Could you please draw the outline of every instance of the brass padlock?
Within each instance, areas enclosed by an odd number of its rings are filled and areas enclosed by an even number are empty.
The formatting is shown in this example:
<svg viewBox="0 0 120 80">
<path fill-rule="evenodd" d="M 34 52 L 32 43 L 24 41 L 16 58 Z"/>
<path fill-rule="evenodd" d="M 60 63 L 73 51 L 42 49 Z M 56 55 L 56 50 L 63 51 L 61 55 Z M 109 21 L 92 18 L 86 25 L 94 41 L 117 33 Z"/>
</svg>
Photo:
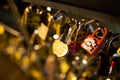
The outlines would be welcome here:
<svg viewBox="0 0 120 80">
<path fill-rule="evenodd" d="M 62 33 L 58 40 L 56 40 L 53 42 L 52 49 L 54 54 L 58 57 L 62 57 L 66 55 L 68 51 L 68 45 L 71 39 L 72 35 L 77 27 L 76 26 L 77 23 L 76 23 L 72 26 L 72 30 L 70 31 L 70 35 L 66 35 L 69 37 L 65 40 L 67 41 L 63 41 L 61 40 L 66 33 L 67 33 L 67 29 L 64 30 L 63 35 Z"/>
<path fill-rule="evenodd" d="M 120 48 L 118 48 L 117 53 L 118 54 L 120 55 Z"/>
</svg>

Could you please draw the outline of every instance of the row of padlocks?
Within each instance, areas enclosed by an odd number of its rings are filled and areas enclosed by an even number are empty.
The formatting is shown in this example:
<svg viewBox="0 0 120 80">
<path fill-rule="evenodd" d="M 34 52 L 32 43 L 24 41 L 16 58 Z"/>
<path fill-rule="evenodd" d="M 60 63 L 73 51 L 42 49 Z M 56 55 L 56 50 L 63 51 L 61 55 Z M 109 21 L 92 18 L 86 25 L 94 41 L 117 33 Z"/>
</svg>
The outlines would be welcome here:
<svg viewBox="0 0 120 80">
<path fill-rule="evenodd" d="M 0 27 L 1 31 L 3 27 L 3 32 L 4 33 L 0 33 L 1 37 L 2 36 L 6 34 L 9 35 L 8 33 L 12 34 L 9 39 L 6 43 L 7 45 L 3 48 L 4 52 L 8 54 L 24 71 L 29 73 L 31 75 L 37 80 L 69 80 L 87 80 L 92 79 L 97 80 L 101 80 L 110 78 L 114 80 L 115 79 L 119 79 L 120 73 L 120 71 L 118 67 L 119 66 L 120 58 L 119 60 L 120 54 L 120 33 L 116 33 L 110 32 L 112 30 L 109 30 L 109 26 L 102 25 L 98 20 L 90 19 L 89 20 L 85 19 L 78 19 L 72 18 L 69 16 L 63 11 L 59 10 L 55 10 L 51 11 L 51 9 L 46 10 L 44 7 L 42 7 L 34 5 L 30 5 L 25 8 L 25 9 L 21 18 L 21 24 L 24 25 L 28 32 L 30 36 L 27 46 L 25 43 L 24 45 L 24 40 L 25 36 L 24 35 L 22 36 L 18 33 L 15 34 L 8 30 L 8 28 L 1 26 L 5 26 L 2 23 Z M 44 78 L 41 79 L 42 75 Z M 5 33 L 4 31 L 5 29 L 6 31 Z M 118 77 L 113 77 L 116 76 Z"/>
</svg>

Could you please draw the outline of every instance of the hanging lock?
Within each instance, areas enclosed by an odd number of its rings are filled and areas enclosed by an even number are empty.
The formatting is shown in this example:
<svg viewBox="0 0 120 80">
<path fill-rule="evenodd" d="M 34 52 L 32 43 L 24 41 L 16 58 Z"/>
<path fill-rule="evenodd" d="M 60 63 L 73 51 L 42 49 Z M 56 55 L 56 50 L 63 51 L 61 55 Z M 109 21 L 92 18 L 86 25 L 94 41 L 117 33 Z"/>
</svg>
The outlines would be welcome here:
<svg viewBox="0 0 120 80">
<path fill-rule="evenodd" d="M 67 40 L 65 39 L 67 41 L 64 41 L 60 40 L 64 37 L 62 36 L 66 36 L 65 35 L 67 32 L 68 31 L 67 28 L 64 30 L 63 34 L 62 33 L 59 39 L 54 41 L 52 47 L 53 53 L 58 57 L 62 57 L 66 55 L 67 54 L 69 47 L 68 49 L 68 45 L 71 39 L 72 35 L 77 27 L 76 26 L 76 22 L 73 26 L 73 27 L 72 31 L 71 31 L 69 36 Z M 68 35 L 67 34 L 67 36 L 68 36 Z"/>
<path fill-rule="evenodd" d="M 76 32 L 75 30 L 75 35 L 72 36 L 74 36 L 71 40 L 69 44 L 69 52 L 72 53 L 70 54 L 74 56 L 77 52 L 77 51 L 79 48 L 79 44 L 81 44 L 81 43 L 84 39 L 85 37 L 86 39 L 86 35 L 87 36 L 89 32 L 89 27 L 87 26 L 91 23 L 95 22 L 95 20 L 91 19 L 93 20 L 90 20 L 86 22 L 81 22 L 83 23 L 79 22 L 78 25 Z M 74 38 L 74 39 L 73 40 L 73 38 Z"/>
<path fill-rule="evenodd" d="M 120 55 L 120 48 L 118 48 L 117 53 L 118 54 Z"/>
<path fill-rule="evenodd" d="M 65 44 L 62 40 L 62 39 L 66 32 L 66 28 L 64 31 L 59 38 L 60 39 L 58 39 L 54 41 L 52 46 L 53 54 L 54 54 L 58 57 L 62 57 L 67 54 L 68 50 L 68 48 L 67 44 Z"/>
<path fill-rule="evenodd" d="M 106 37 L 108 33 L 108 28 L 104 27 L 102 28 L 100 27 L 96 29 L 92 34 L 87 36 L 84 40 L 81 45 L 81 47 L 87 51 L 90 55 L 94 55 L 94 56 L 98 54 L 99 51 L 102 47 L 104 43 Z"/>
<path fill-rule="evenodd" d="M 80 26 L 81 28 L 80 24 L 80 22 L 77 30 L 76 29 L 75 35 L 72 35 L 76 37 L 73 37 L 69 43 L 69 46 L 68 44 L 70 54 L 74 56 L 76 53 L 79 46 L 78 45 L 77 39 L 79 31 L 80 31 Z M 74 39 L 73 40 L 73 38 L 74 38 Z"/>
</svg>

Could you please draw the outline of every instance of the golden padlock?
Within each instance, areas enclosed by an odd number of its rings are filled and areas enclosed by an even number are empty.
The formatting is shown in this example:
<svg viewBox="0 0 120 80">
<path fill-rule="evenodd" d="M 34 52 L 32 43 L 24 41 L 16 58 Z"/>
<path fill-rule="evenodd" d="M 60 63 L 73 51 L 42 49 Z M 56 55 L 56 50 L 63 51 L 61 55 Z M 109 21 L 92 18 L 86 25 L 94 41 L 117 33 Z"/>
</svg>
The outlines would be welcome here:
<svg viewBox="0 0 120 80">
<path fill-rule="evenodd" d="M 120 55 L 120 48 L 118 48 L 117 53 L 118 54 Z"/>
</svg>

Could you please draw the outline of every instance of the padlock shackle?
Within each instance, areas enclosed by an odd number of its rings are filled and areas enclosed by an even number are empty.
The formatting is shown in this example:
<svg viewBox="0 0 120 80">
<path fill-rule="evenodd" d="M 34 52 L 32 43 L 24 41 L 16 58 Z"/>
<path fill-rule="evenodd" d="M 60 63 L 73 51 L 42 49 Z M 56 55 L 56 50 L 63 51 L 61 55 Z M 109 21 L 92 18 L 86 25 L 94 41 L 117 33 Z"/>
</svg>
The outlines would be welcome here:
<svg viewBox="0 0 120 80">
<path fill-rule="evenodd" d="M 69 38 L 67 35 L 68 39 L 70 39 L 73 33 L 77 27 L 76 28 L 77 22 L 77 20 L 75 20 L 75 22 L 73 26 L 69 26 L 72 27 L 73 27 L 72 33 L 71 31 Z M 59 40 L 61 40 L 65 34 L 66 33 L 68 32 L 66 31 L 70 31 L 66 29 L 68 28 L 65 28 L 63 33 L 60 35 Z"/>
<path fill-rule="evenodd" d="M 104 30 L 102 32 L 103 36 L 100 38 L 103 39 L 107 36 L 108 32 L 108 28 L 106 27 L 99 27 L 96 29 L 95 30 L 92 35 L 93 36 L 94 36 L 99 37 L 97 36 L 96 35 L 96 33 L 100 30 Z"/>
<path fill-rule="evenodd" d="M 77 20 L 75 20 L 75 24 L 71 27 L 73 27 L 73 29 L 70 34 L 70 36 L 69 36 L 67 41 L 66 44 L 68 45 L 69 42 L 73 34 L 77 28 Z"/>
<path fill-rule="evenodd" d="M 77 38 L 79 30 L 81 30 L 81 28 L 87 26 L 89 24 L 94 23 L 92 22 L 97 22 L 97 20 L 93 19 L 90 20 L 86 22 L 80 23 L 79 21 L 78 25 L 78 29 L 77 27 L 75 38 L 74 41 L 77 41 Z M 88 32 L 88 29 L 85 31 Z M 87 35 L 82 35 L 85 36 Z"/>
<path fill-rule="evenodd" d="M 97 21 L 93 19 L 91 20 L 90 20 L 86 22 L 85 23 L 84 25 L 86 26 L 87 25 L 91 23 L 96 22 Z"/>
</svg>

